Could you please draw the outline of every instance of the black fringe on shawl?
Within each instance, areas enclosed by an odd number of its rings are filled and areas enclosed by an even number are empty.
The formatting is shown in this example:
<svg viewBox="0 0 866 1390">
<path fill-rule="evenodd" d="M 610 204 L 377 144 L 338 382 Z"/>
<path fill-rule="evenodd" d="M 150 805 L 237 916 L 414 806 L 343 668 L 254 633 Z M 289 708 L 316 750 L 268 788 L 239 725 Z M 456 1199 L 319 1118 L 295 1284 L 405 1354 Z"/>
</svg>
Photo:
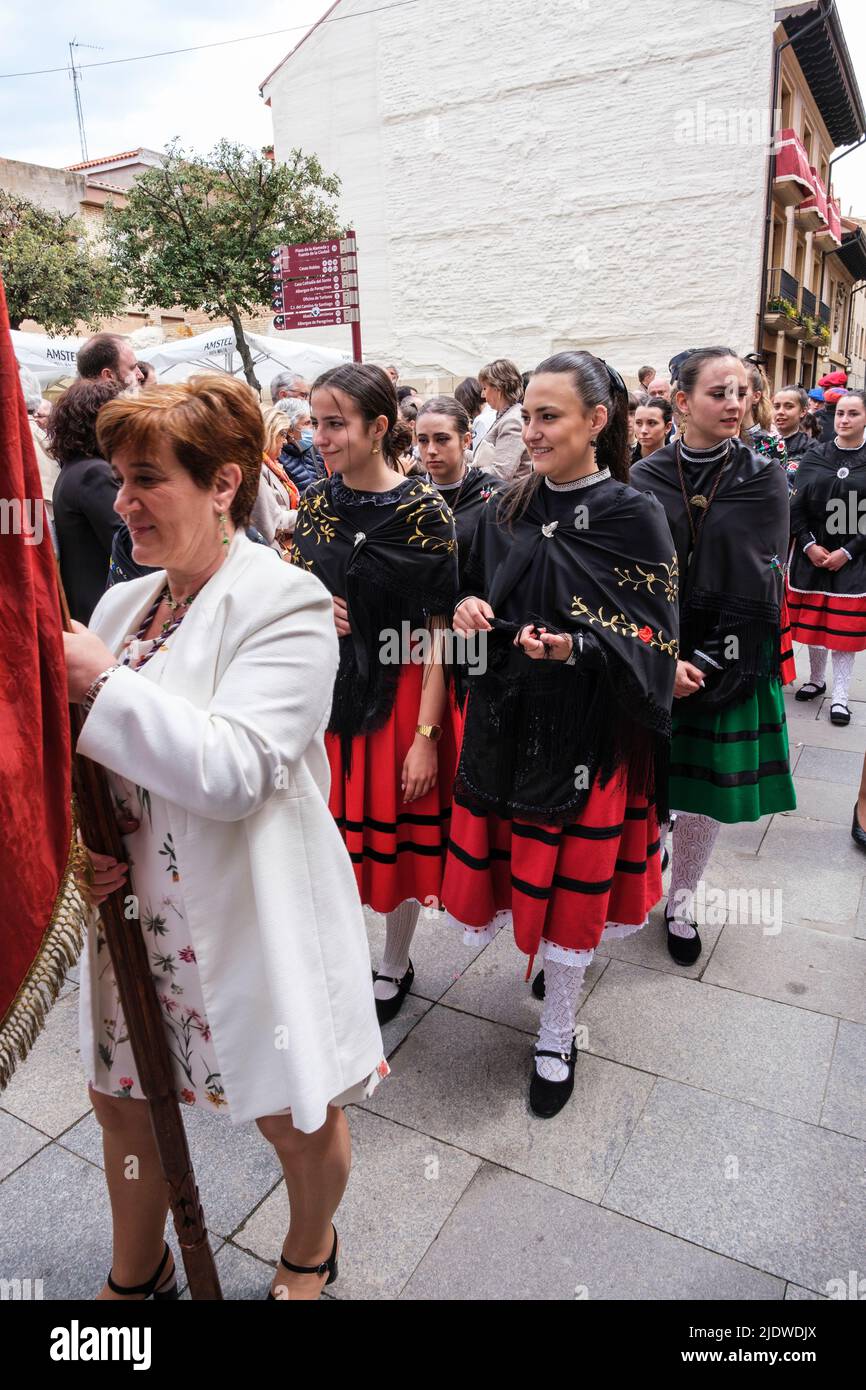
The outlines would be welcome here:
<svg viewBox="0 0 866 1390">
<path fill-rule="evenodd" d="M 491 642 L 491 664 L 486 675 L 469 678 L 469 711 L 455 789 L 476 809 L 540 824 L 566 824 L 580 815 L 596 779 L 604 786 L 626 767 L 630 792 L 655 802 L 660 822 L 668 819 L 668 776 L 671 722 L 669 713 L 649 700 L 639 691 L 628 667 L 603 652 L 601 669 L 588 671 L 562 665 L 534 663 L 534 669 L 519 677 L 494 669 L 504 664 Z M 575 786 L 578 769 L 587 770 Z"/>
</svg>

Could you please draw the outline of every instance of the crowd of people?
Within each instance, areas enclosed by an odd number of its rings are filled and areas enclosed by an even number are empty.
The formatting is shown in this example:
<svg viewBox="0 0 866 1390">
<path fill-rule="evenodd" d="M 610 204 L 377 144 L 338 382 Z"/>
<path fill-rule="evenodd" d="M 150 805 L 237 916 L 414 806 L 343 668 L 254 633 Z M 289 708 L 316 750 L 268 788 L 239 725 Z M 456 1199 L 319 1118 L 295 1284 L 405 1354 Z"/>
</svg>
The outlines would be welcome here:
<svg viewBox="0 0 866 1390">
<path fill-rule="evenodd" d="M 332 1222 L 348 1178 L 351 1152 L 343 1105 L 371 1094 L 388 1073 L 379 1027 L 398 1015 L 415 979 L 411 948 L 422 907 L 433 908 L 438 929 L 455 928 L 454 956 L 510 927 L 542 1006 L 527 1098 L 534 1116 L 552 1119 L 571 1098 L 576 1064 L 575 1023 L 585 973 L 602 941 L 639 932 L 665 894 L 666 946 L 675 962 L 691 966 L 702 952 L 695 898 L 720 829 L 795 807 L 782 688 L 795 679 L 791 642 L 808 644 L 812 671 L 797 700 L 824 695 L 828 650 L 834 651 L 831 721 L 845 725 L 854 654 L 866 647 L 866 546 L 858 503 L 866 472 L 866 396 L 832 374 L 813 392 L 792 384 L 772 393 L 760 362 L 718 345 L 679 352 L 664 375 L 643 366 L 635 393 L 615 368 L 587 351 L 559 351 L 524 375 L 513 361 L 496 358 L 448 394 L 422 398 L 390 368 L 346 363 L 310 382 L 287 373 L 273 380 L 269 405 L 233 377 L 202 375 L 177 386 L 148 382 L 125 341 L 100 333 L 79 354 L 79 376 L 49 413 L 28 399 L 67 597 L 77 625 L 66 639 L 70 698 L 87 711 L 78 749 L 107 769 L 127 855 L 123 863 L 92 853 L 91 902 L 130 885 L 161 1003 L 182 1102 L 257 1123 L 283 1165 L 292 1216 L 269 1298 L 314 1298 L 337 1276 L 339 1241 Z M 100 1298 L 176 1297 L 174 1266 L 162 1239 L 168 1203 L 112 972 L 95 919 L 81 967 L 81 1053 L 103 1139 L 114 1226 L 114 1264 Z M 383 958 L 371 970 L 362 906 L 385 916 Z M 866 775 L 851 832 L 866 849 Z M 125 1182 L 123 1159 L 139 1154 L 141 1181 Z"/>
</svg>

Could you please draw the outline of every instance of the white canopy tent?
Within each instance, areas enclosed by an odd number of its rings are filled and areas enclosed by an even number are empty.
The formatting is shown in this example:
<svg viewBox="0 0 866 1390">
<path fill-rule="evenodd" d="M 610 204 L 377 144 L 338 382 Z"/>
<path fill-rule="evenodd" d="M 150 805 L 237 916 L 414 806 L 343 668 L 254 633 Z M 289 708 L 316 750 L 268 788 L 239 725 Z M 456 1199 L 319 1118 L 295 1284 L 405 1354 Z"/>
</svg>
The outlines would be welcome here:
<svg viewBox="0 0 866 1390">
<path fill-rule="evenodd" d="M 177 382 L 203 371 L 221 371 L 243 378 L 243 368 L 232 327 L 214 328 L 190 338 L 179 338 L 139 349 L 137 355 L 154 366 L 160 382 Z M 253 358 L 256 374 L 264 389 L 279 372 L 294 371 L 311 381 L 323 371 L 350 359 L 349 353 L 299 342 L 286 335 L 278 338 L 248 332 L 246 336 Z M 48 336 L 14 330 L 11 335 L 16 358 L 37 376 L 43 391 L 59 380 L 76 376 L 75 357 L 86 338 Z"/>
</svg>

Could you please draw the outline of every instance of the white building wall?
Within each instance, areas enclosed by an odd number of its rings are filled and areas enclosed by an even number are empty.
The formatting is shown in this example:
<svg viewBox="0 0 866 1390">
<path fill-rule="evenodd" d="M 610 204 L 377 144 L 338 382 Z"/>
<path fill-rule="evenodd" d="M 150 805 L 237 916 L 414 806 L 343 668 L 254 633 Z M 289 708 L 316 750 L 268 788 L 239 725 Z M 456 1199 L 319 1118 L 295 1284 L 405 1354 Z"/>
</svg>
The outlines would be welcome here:
<svg viewBox="0 0 866 1390">
<path fill-rule="evenodd" d="M 463 376 L 497 355 L 511 356 L 526 370 L 560 346 L 588 347 L 633 376 L 644 361 L 661 368 L 681 348 L 719 340 L 745 352 L 754 346 L 762 241 L 771 80 L 773 0 L 539 0 L 531 7 L 503 0 L 493 10 L 481 0 L 420 0 L 414 4 L 322 25 L 268 82 L 277 159 L 299 145 L 342 177 L 342 214 L 357 227 L 365 359 L 396 362 L 407 377 Z M 334 16 L 371 8 L 367 0 L 344 0 Z M 324 330 L 322 340 L 344 342 L 345 330 Z"/>
</svg>

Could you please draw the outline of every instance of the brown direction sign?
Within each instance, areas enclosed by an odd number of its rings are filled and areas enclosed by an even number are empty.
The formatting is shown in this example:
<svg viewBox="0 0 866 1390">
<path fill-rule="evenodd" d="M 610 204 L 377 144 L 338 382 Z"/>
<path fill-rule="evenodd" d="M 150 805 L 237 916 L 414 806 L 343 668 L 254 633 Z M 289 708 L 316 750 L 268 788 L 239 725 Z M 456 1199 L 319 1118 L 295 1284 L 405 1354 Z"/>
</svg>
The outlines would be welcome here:
<svg viewBox="0 0 866 1390">
<path fill-rule="evenodd" d="M 357 322 L 359 317 L 358 308 L 346 308 L 335 306 L 324 307 L 317 305 L 310 306 L 293 306 L 274 316 L 273 322 L 276 329 L 286 330 L 296 328 L 330 326 Z"/>
<path fill-rule="evenodd" d="M 340 239 L 336 238 L 330 241 L 278 247 L 271 252 L 272 267 L 283 277 L 316 276 L 338 273 L 343 270 L 356 270 L 355 239 L 348 238 Z M 346 260 L 351 261 L 352 265 L 343 265 Z"/>
<path fill-rule="evenodd" d="M 357 299 L 357 276 L 333 276 L 313 280 L 285 281 L 275 284 L 273 292 L 275 298 L 281 298 L 285 304 L 351 302 Z"/>
</svg>

